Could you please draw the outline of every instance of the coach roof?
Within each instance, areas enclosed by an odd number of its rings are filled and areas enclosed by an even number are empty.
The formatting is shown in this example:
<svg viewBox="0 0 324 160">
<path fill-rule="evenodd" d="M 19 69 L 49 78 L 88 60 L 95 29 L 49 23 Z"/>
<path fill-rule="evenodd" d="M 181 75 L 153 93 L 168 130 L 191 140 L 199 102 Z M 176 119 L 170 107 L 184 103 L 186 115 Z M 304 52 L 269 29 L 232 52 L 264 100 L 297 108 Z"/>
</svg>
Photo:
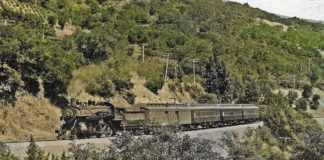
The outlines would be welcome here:
<svg viewBox="0 0 324 160">
<path fill-rule="evenodd" d="M 141 108 L 149 110 L 200 110 L 217 109 L 258 109 L 258 106 L 253 104 L 190 104 L 192 105 L 184 104 L 166 104 L 159 103 L 161 104 L 145 104 L 141 105 Z"/>
</svg>

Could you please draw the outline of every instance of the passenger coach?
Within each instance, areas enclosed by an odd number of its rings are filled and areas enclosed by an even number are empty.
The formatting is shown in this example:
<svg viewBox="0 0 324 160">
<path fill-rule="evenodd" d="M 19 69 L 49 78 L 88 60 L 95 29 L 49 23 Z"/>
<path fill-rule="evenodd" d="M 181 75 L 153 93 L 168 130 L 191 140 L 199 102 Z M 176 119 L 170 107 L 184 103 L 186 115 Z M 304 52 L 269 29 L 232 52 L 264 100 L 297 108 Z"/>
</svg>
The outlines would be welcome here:
<svg viewBox="0 0 324 160">
<path fill-rule="evenodd" d="M 153 121 L 156 124 L 164 126 L 179 125 L 182 130 L 188 130 L 202 128 L 208 128 L 222 126 L 227 125 L 240 124 L 253 122 L 259 120 L 259 107 L 253 104 L 190 104 L 192 105 L 184 104 L 141 104 L 137 106 L 130 108 L 126 108 L 125 111 L 123 123 L 124 127 L 129 128 L 138 127 L 142 121 L 147 120 Z"/>
</svg>

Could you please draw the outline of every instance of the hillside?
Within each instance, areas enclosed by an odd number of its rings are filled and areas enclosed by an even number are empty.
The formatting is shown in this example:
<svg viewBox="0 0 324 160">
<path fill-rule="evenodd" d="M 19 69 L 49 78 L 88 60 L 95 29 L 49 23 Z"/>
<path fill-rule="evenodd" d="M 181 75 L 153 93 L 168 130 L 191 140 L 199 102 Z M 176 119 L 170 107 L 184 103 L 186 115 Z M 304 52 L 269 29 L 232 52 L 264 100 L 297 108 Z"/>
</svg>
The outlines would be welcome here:
<svg viewBox="0 0 324 160">
<path fill-rule="evenodd" d="M 293 88 L 291 76 L 296 76 L 295 85 L 311 84 L 311 77 L 318 77 L 314 83 L 315 87 L 323 78 L 323 59 L 321 53 L 324 48 L 323 39 L 324 32 L 321 24 L 308 22 L 294 18 L 290 19 L 284 19 L 257 9 L 253 9 L 246 5 L 241 5 L 236 3 L 217 1 L 201 3 L 195 1 L 137 2 L 83 0 L 79 1 L 36 1 L 6 1 L 1 1 L 1 19 L 14 21 L 13 25 L 2 26 L 0 43 L 2 47 L 1 54 L 1 62 L 4 66 L 2 78 L 4 82 L 4 99 L 10 102 L 15 100 L 17 93 L 23 91 L 36 95 L 40 87 L 39 78 L 43 81 L 45 96 L 51 99 L 54 104 L 64 107 L 61 102 L 68 97 L 62 95 L 67 94 L 69 84 L 75 70 L 83 66 L 92 65 L 98 65 L 105 68 L 104 75 L 97 71 L 93 81 L 84 87 L 86 93 L 108 99 L 115 94 L 121 94 L 131 102 L 132 93 L 131 72 L 136 73 L 146 80 L 145 86 L 155 93 L 163 86 L 166 63 L 167 53 L 171 53 L 169 60 L 168 71 L 169 79 L 182 79 L 193 74 L 193 68 L 192 61 L 195 60 L 195 75 L 201 84 L 207 88 L 205 64 L 217 62 L 220 67 L 225 69 L 228 83 L 219 84 L 211 93 L 223 97 L 224 93 L 233 95 L 231 100 L 225 101 L 239 101 L 244 98 L 246 90 L 250 85 L 277 87 L 280 85 L 288 85 Z M 145 59 L 142 63 L 142 45 L 145 46 Z M 111 88 L 106 92 L 102 92 L 104 88 Z M 236 91 L 228 89 L 235 87 Z M 291 79 L 287 84 L 287 77 Z"/>
<path fill-rule="evenodd" d="M 142 1 L 90 0 L 3 0 L 0 3 L 0 88 L 1 96 L 0 117 L 5 123 L 0 123 L 0 137 L 6 139 L 26 139 L 30 133 L 39 133 L 35 138 L 50 138 L 60 115 L 58 107 L 64 110 L 70 98 L 76 98 L 82 100 L 106 100 L 116 105 L 124 107 L 143 102 L 171 102 L 170 98 L 177 98 L 177 102 L 190 103 L 256 103 L 263 107 L 265 112 L 262 116 L 266 126 L 250 132 L 244 141 L 232 141 L 232 154 L 240 155 L 242 159 L 250 158 L 254 155 L 261 156 L 260 159 L 321 159 L 324 151 L 323 146 L 324 135 L 323 130 L 309 113 L 319 116 L 323 110 L 324 70 L 324 25 L 295 18 L 283 18 L 246 5 L 218 0 Z M 290 137 L 293 141 L 287 143 L 277 137 Z M 273 92 L 283 88 L 287 93 Z M 247 155 L 241 151 L 252 152 Z M 15 133 L 20 130 L 21 136 Z M 52 112 L 43 112 L 48 109 Z M 29 118 L 24 118 L 28 114 Z"/>
</svg>

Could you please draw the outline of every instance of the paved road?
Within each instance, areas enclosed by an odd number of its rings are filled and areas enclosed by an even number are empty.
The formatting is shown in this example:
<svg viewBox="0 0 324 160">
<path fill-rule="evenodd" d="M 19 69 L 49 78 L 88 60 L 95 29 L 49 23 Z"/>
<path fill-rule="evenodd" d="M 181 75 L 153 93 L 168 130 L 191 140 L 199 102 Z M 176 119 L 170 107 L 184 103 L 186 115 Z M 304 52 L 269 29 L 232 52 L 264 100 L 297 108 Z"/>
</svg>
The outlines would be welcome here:
<svg viewBox="0 0 324 160">
<path fill-rule="evenodd" d="M 216 142 L 215 147 L 214 149 L 221 153 L 221 155 L 226 156 L 226 152 L 221 145 L 221 141 L 220 140 L 225 132 L 235 132 L 239 135 L 243 135 L 244 131 L 248 128 L 258 128 L 256 127 L 261 126 L 264 124 L 261 122 L 257 122 L 259 123 L 241 125 L 237 126 L 233 126 L 218 128 L 199 130 L 195 131 L 185 132 L 194 138 L 195 137 L 204 138 L 208 139 L 213 140 Z M 108 146 L 111 144 L 111 140 L 115 138 L 114 137 L 111 137 L 107 138 L 96 138 L 76 140 L 68 140 L 46 141 L 40 141 L 35 143 L 47 153 L 49 153 L 60 156 L 63 152 L 63 151 L 67 151 L 70 146 L 72 143 L 79 144 L 90 144 L 94 145 L 98 147 L 103 147 Z M 26 156 L 26 152 L 29 144 L 29 142 L 21 142 L 17 143 L 7 143 L 7 144 L 13 153 L 18 156 L 22 158 Z"/>
</svg>

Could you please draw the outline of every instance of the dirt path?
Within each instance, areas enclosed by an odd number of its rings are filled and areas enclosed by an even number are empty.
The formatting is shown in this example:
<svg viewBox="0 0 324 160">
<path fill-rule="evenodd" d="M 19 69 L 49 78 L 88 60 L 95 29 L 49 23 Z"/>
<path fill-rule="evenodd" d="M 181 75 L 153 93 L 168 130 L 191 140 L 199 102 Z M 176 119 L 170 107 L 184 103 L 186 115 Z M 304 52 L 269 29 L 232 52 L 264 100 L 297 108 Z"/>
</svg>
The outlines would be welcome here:
<svg viewBox="0 0 324 160">
<path fill-rule="evenodd" d="M 322 127 L 323 126 L 324 129 L 324 118 L 315 118 L 319 123 Z"/>
<path fill-rule="evenodd" d="M 220 141 L 224 133 L 229 132 L 235 132 L 239 135 L 243 135 L 244 131 L 248 128 L 256 128 L 263 125 L 263 122 L 258 122 L 258 123 L 233 126 L 218 128 L 208 129 L 193 131 L 183 132 L 188 134 L 192 137 L 204 138 L 216 141 L 215 148 L 213 148 L 222 154 L 220 155 L 226 156 L 226 151 L 222 146 L 221 141 Z M 111 140 L 115 138 L 114 137 L 111 137 L 107 138 L 96 138 L 76 140 L 68 140 L 46 141 L 40 141 L 35 143 L 47 153 L 50 153 L 59 156 L 70 147 L 72 143 L 79 144 L 90 144 L 94 145 L 98 147 L 103 147 L 108 146 L 111 144 Z M 12 152 L 13 153 L 21 158 L 25 157 L 29 142 L 19 142 L 17 143 L 7 143 Z"/>
</svg>

